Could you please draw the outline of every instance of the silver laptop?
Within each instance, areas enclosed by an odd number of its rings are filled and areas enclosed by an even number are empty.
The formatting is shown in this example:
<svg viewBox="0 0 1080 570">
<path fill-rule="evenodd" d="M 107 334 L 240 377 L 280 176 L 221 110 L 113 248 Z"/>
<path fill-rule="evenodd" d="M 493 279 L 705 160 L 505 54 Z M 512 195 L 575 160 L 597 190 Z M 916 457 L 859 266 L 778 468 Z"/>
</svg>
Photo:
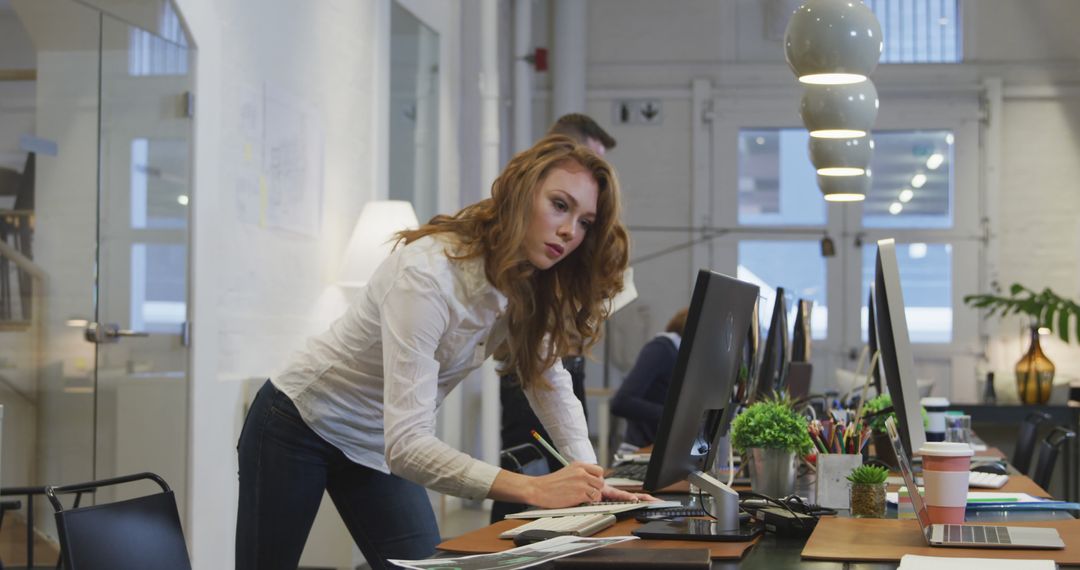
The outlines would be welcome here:
<svg viewBox="0 0 1080 570">
<path fill-rule="evenodd" d="M 1057 530 L 1052 528 L 1014 527 L 987 525 L 953 524 L 930 524 L 928 512 L 916 485 L 909 460 L 904 450 L 893 417 L 886 420 L 889 437 L 897 457 L 903 479 L 908 490 L 916 516 L 926 541 L 931 546 L 979 548 L 1034 549 L 1061 549 L 1065 546 Z"/>
</svg>

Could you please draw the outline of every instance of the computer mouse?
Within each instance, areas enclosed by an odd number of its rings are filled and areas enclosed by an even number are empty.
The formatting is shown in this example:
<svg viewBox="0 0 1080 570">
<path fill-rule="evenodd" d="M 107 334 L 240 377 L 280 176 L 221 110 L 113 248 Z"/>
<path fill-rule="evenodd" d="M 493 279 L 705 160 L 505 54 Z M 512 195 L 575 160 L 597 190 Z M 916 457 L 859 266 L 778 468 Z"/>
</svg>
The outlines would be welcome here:
<svg viewBox="0 0 1080 570">
<path fill-rule="evenodd" d="M 970 470 L 974 472 L 979 472 L 1003 475 L 1007 475 L 1008 471 L 1005 464 L 998 462 L 989 463 L 973 466 Z"/>
<path fill-rule="evenodd" d="M 513 541 L 516 546 L 522 546 L 564 535 L 569 533 L 564 532 L 548 530 L 535 529 L 524 531 L 514 536 Z"/>
</svg>

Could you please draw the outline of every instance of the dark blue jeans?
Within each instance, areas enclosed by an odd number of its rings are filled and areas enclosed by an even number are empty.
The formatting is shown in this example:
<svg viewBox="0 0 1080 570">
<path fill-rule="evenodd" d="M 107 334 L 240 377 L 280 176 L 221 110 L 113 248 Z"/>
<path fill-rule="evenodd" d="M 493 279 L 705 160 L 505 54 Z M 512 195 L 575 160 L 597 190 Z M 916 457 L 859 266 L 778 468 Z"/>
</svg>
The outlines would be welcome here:
<svg viewBox="0 0 1080 570">
<path fill-rule="evenodd" d="M 291 400 L 267 381 L 256 397 L 247 415 L 239 442 L 239 498 L 236 541 L 236 570 L 296 569 L 324 491 L 328 492 L 350 533 L 373 569 L 392 568 L 386 558 L 419 559 L 432 555 L 440 538 L 433 511 L 424 488 L 414 483 L 352 462 L 338 449 L 321 438 L 305 424 Z"/>
</svg>

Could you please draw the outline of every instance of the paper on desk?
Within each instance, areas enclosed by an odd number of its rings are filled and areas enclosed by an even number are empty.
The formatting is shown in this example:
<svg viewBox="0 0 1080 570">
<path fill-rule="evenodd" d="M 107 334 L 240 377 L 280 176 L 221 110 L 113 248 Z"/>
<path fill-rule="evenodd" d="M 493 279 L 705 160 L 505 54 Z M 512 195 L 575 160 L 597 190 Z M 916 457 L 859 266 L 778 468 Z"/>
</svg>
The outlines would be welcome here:
<svg viewBox="0 0 1080 570">
<path fill-rule="evenodd" d="M 994 504 L 1009 504 L 1040 503 L 1047 502 L 1047 499 L 1040 498 L 1024 493 L 981 492 L 973 491 L 969 491 L 967 495 L 967 503 Z M 894 492 L 890 492 L 886 494 L 886 500 L 892 504 L 897 504 L 898 500 L 898 493 Z M 924 494 L 924 489 L 919 486 L 919 492 Z"/>
<path fill-rule="evenodd" d="M 531 519 L 547 517 L 592 514 L 616 514 L 638 509 L 651 509 L 683 506 L 679 501 L 638 501 L 636 502 L 613 502 L 590 504 L 581 506 L 553 509 L 541 509 L 529 510 L 506 515 L 506 519 Z"/>
<path fill-rule="evenodd" d="M 621 542 L 638 539 L 636 536 L 626 536 L 599 538 L 588 538 L 564 535 L 535 543 L 496 553 L 425 560 L 401 560 L 391 559 L 390 562 L 402 568 L 417 570 L 427 570 L 435 568 L 455 568 L 459 570 L 516 570 L 536 566 L 549 561 Z"/>
<path fill-rule="evenodd" d="M 625 487 L 640 487 L 643 482 L 639 480 L 624 478 L 605 478 L 603 482 L 614 487 L 624 486 Z"/>
<path fill-rule="evenodd" d="M 1008 559 L 968 558 L 936 557 L 907 554 L 902 557 L 898 570 L 963 570 L 967 569 L 980 570 L 1053 570 L 1057 567 L 1053 560 L 1028 560 Z"/>
</svg>

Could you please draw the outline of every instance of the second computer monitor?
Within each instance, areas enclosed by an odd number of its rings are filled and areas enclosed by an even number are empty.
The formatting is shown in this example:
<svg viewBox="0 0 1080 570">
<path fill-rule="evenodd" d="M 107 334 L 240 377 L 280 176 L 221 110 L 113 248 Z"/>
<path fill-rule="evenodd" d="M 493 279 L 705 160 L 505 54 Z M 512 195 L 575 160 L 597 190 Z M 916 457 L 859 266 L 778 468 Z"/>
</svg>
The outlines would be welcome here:
<svg viewBox="0 0 1080 570">
<path fill-rule="evenodd" d="M 922 421 L 919 397 L 914 369 L 914 362 L 906 320 L 894 239 L 878 240 L 878 252 L 876 260 L 874 290 L 874 313 L 877 345 L 880 352 L 880 367 L 890 394 L 905 451 L 911 456 L 925 443 L 925 431 Z"/>
<path fill-rule="evenodd" d="M 739 367 L 751 315 L 758 293 L 758 287 L 711 271 L 701 270 L 697 277 L 673 375 L 671 379 L 652 454 L 643 485 L 645 490 L 654 491 L 677 482 L 684 481 L 690 473 L 701 470 L 709 446 L 718 434 L 726 433 L 731 414 L 733 386 Z M 710 425 L 703 428 L 708 415 Z"/>
<path fill-rule="evenodd" d="M 809 299 L 799 299 L 796 305 L 796 316 L 793 329 L 792 345 L 791 350 L 791 362 L 809 362 L 811 357 L 812 332 L 811 325 L 811 316 L 813 305 L 813 301 Z"/>
<path fill-rule="evenodd" d="M 777 287 L 775 294 L 775 301 L 768 331 L 762 351 L 762 360 L 758 369 L 756 386 L 751 396 L 751 401 L 757 401 L 773 395 L 784 390 L 787 368 L 790 358 L 788 342 L 787 305 L 783 287 Z"/>
</svg>

